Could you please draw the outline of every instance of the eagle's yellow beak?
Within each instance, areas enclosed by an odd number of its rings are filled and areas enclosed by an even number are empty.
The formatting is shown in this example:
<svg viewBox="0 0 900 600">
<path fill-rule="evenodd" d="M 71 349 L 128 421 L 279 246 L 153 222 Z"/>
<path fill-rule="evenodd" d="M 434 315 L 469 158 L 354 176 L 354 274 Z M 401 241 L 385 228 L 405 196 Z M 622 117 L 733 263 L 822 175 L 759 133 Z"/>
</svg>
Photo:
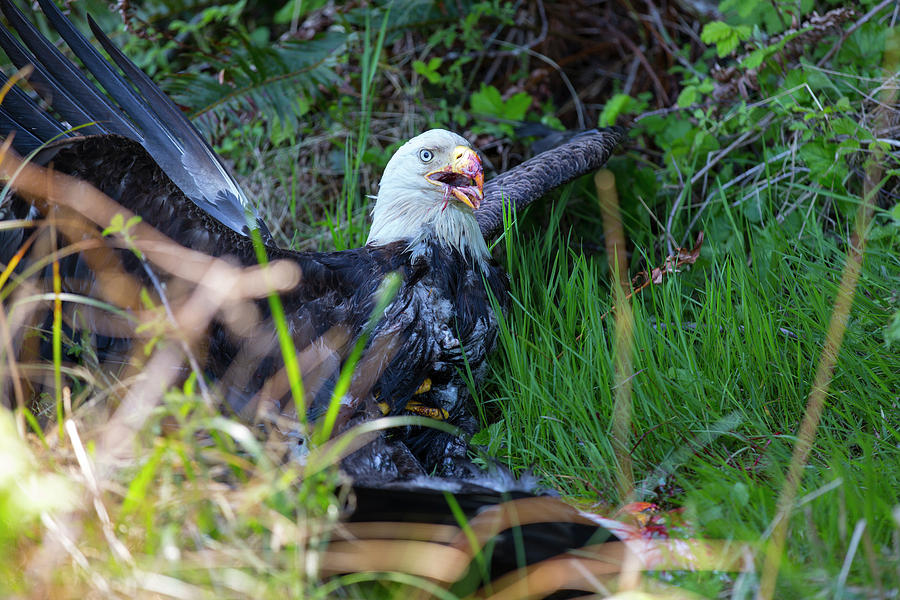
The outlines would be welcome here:
<svg viewBox="0 0 900 600">
<path fill-rule="evenodd" d="M 449 164 L 442 168 L 430 172 L 425 176 L 426 180 L 435 185 L 443 186 L 445 194 L 450 194 L 474 210 L 478 209 L 483 198 L 483 184 L 484 180 L 482 163 L 476 152 L 467 146 L 457 146 L 451 152 L 451 158 Z"/>
</svg>

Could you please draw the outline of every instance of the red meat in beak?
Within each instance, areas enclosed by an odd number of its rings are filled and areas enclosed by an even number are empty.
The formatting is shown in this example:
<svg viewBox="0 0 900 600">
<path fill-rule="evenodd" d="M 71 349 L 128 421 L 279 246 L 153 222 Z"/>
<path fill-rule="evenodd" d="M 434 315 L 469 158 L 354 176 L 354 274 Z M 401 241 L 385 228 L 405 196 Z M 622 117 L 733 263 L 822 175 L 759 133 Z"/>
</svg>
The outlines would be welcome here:
<svg viewBox="0 0 900 600">
<path fill-rule="evenodd" d="M 446 199 L 450 195 L 474 210 L 478 209 L 483 198 L 483 183 L 484 179 L 482 163 L 475 151 L 465 146 L 457 146 L 452 150 L 450 163 L 442 168 L 428 173 L 425 177 L 428 182 L 443 187 Z"/>
</svg>

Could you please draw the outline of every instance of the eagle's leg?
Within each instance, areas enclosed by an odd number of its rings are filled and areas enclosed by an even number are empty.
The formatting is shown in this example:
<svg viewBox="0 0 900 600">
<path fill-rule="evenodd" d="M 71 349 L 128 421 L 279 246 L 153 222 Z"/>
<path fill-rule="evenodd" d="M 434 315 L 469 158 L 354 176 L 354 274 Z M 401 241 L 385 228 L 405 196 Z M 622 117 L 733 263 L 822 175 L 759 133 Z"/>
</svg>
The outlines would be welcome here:
<svg viewBox="0 0 900 600">
<path fill-rule="evenodd" d="M 432 386 L 431 378 L 426 377 L 423 382 L 419 387 L 414 393 L 414 395 L 418 395 L 430 391 Z"/>
<path fill-rule="evenodd" d="M 403 409 L 414 414 L 431 418 L 437 420 L 445 420 L 449 418 L 449 413 L 445 409 L 425 405 L 420 402 L 415 400 L 410 400 Z M 430 391 L 432 386 L 431 379 L 426 377 L 423 382 L 414 393 L 414 395 L 419 395 Z M 378 402 L 378 407 L 385 416 L 390 412 L 390 405 L 386 402 Z"/>
<path fill-rule="evenodd" d="M 441 408 L 428 406 L 424 405 L 417 401 L 413 400 L 406 404 L 405 410 L 421 416 L 429 417 L 436 420 L 445 420 L 449 418 L 449 412 Z"/>
</svg>

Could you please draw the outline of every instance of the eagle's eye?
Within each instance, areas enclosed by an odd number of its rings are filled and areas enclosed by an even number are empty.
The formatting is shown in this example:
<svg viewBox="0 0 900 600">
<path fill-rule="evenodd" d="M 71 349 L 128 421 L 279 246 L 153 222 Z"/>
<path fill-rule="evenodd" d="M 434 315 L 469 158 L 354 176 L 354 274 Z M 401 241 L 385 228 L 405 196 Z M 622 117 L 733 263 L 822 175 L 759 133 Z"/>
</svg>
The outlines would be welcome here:
<svg viewBox="0 0 900 600">
<path fill-rule="evenodd" d="M 433 152 L 428 149 L 423 148 L 419 150 L 418 155 L 419 159 L 424 163 L 430 162 L 434 157 Z"/>
</svg>

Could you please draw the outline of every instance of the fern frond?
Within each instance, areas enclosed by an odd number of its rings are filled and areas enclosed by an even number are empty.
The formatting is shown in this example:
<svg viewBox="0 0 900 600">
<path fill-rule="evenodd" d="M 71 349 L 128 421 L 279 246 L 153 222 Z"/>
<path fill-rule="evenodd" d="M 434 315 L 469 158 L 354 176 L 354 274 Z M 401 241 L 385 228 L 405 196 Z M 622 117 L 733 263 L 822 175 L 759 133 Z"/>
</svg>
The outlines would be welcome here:
<svg viewBox="0 0 900 600">
<path fill-rule="evenodd" d="M 278 121 L 284 129 L 292 131 L 299 125 L 299 119 L 305 112 L 304 107 L 309 105 L 321 94 L 321 90 L 334 86 L 338 80 L 335 67 L 347 42 L 347 35 L 341 32 L 327 32 L 310 40 L 292 40 L 278 46 L 259 46 L 247 35 L 240 36 L 241 46 L 234 48 L 227 54 L 215 57 L 207 57 L 204 70 L 180 75 L 167 86 L 178 102 L 192 108 L 191 118 L 202 128 L 207 120 L 223 110 L 240 113 L 251 113 L 258 118 Z"/>
</svg>

